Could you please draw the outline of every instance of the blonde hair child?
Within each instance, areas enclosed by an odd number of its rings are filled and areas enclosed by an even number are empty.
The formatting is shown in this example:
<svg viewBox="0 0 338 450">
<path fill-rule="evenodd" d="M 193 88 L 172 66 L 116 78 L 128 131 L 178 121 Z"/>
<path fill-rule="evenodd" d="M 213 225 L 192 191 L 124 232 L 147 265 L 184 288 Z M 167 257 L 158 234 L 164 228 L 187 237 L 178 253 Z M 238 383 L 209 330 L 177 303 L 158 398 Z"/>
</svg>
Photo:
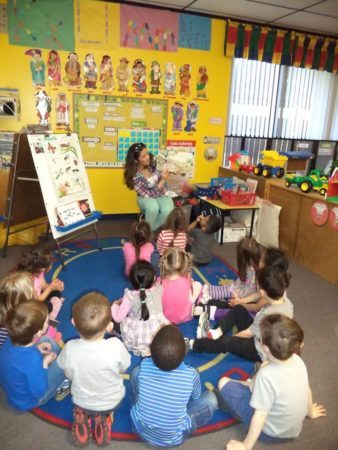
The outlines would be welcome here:
<svg viewBox="0 0 338 450">
<path fill-rule="evenodd" d="M 32 274 L 25 272 L 15 272 L 9 274 L 0 280 L 0 348 L 1 348 L 8 335 L 8 331 L 5 327 L 5 322 L 7 314 L 18 304 L 28 300 L 34 299 L 33 278 Z"/>
<path fill-rule="evenodd" d="M 160 270 L 161 282 L 163 290 L 163 295 L 162 299 L 164 315 L 173 323 L 176 324 L 188 321 L 192 319 L 192 315 L 193 307 L 202 290 L 201 282 L 193 281 L 191 276 L 192 266 L 192 258 L 190 254 L 175 247 L 169 247 L 160 260 Z"/>
</svg>

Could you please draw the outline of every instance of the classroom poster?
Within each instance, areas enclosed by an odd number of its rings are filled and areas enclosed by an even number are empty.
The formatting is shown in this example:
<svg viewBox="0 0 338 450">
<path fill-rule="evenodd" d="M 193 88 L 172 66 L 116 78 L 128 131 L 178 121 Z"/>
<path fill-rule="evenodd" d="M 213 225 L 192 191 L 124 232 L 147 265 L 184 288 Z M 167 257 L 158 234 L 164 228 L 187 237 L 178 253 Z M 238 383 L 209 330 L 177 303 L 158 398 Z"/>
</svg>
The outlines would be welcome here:
<svg viewBox="0 0 338 450">
<path fill-rule="evenodd" d="M 207 17 L 191 15 L 187 14 L 180 14 L 179 19 L 179 41 L 178 43 L 179 47 L 193 49 L 201 50 L 210 51 L 211 39 L 211 18 Z"/>
<path fill-rule="evenodd" d="M 111 50 L 117 48 L 119 40 L 119 5 L 106 2 L 99 2 L 96 0 L 75 0 L 75 27 L 76 33 L 75 35 L 76 47 L 97 48 L 104 50 L 108 48 Z"/>
<path fill-rule="evenodd" d="M 160 150 L 157 160 L 157 166 L 159 170 L 167 169 L 171 173 L 183 176 L 187 179 L 191 179 L 194 178 L 195 167 L 196 141 L 182 140 L 168 140 L 166 148 Z"/>
<path fill-rule="evenodd" d="M 92 196 L 79 142 L 77 135 L 74 133 L 70 135 L 64 134 L 47 134 L 28 135 L 28 140 L 39 181 L 52 233 L 55 239 L 86 225 L 86 224 L 75 227 L 70 230 L 61 230 L 57 228 L 60 224 L 64 226 L 74 224 L 87 217 L 84 211 L 92 213 L 95 209 Z"/>
<path fill-rule="evenodd" d="M 73 0 L 42 1 L 22 0 L 8 0 L 7 8 L 8 16 L 8 26 L 9 44 L 14 45 L 19 45 L 34 48 L 52 48 L 58 50 L 63 50 L 74 51 L 74 9 Z"/>
<path fill-rule="evenodd" d="M 120 6 L 120 46 L 140 49 L 177 52 L 178 44 L 178 32 L 179 14 L 174 12 L 160 10 L 122 4 Z"/>
<path fill-rule="evenodd" d="M 166 147 L 168 101 L 166 100 L 98 95 L 74 94 L 74 129 L 79 135 L 84 160 L 87 167 L 123 167 L 127 150 L 132 143 L 139 142 L 144 142 L 155 155 L 159 149 Z"/>
</svg>

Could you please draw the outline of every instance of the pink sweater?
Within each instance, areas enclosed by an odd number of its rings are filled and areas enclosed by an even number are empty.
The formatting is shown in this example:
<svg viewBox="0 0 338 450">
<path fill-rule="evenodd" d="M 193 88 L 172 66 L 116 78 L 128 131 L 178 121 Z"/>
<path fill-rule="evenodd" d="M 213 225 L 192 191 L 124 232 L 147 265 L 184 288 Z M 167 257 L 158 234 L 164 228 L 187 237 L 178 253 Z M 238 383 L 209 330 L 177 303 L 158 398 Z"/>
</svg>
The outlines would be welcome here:
<svg viewBox="0 0 338 450">
<path fill-rule="evenodd" d="M 130 271 L 132 265 L 137 261 L 135 249 L 134 245 L 130 242 L 126 242 L 123 246 L 123 251 L 125 259 L 125 273 L 128 278 Z M 149 262 L 150 262 L 152 253 L 154 252 L 154 246 L 149 242 L 148 242 L 141 247 L 140 252 L 139 259 L 145 260 Z"/>
<path fill-rule="evenodd" d="M 190 278 L 183 276 L 179 276 L 174 279 L 162 279 L 163 295 L 162 302 L 163 308 L 163 312 L 166 318 L 175 324 L 191 320 L 192 318 L 192 313 L 193 301 L 191 297 L 192 280 Z"/>
</svg>

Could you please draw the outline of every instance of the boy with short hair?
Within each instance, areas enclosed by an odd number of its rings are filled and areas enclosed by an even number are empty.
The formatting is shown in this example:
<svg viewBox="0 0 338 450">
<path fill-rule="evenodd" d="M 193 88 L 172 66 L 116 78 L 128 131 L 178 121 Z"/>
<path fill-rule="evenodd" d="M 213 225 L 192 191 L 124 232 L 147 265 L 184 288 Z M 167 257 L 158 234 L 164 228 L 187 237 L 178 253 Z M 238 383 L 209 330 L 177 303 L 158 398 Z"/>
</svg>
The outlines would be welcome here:
<svg viewBox="0 0 338 450">
<path fill-rule="evenodd" d="M 254 362 L 260 362 L 264 360 L 265 355 L 261 348 L 260 339 L 260 330 L 259 325 L 261 321 L 266 315 L 279 313 L 293 318 L 293 304 L 286 296 L 286 290 L 289 285 L 289 274 L 275 267 L 265 267 L 257 271 L 256 276 L 257 280 L 262 296 L 267 299 L 267 304 L 259 311 L 253 319 L 247 310 L 241 305 L 237 305 L 231 309 L 229 313 L 220 320 L 216 329 L 211 329 L 210 326 L 207 313 L 205 311 L 200 317 L 197 332 L 198 339 L 188 341 L 191 350 L 198 352 L 223 353 L 230 352 Z M 237 333 L 231 336 L 227 335 L 234 327 L 238 329 Z"/>
<path fill-rule="evenodd" d="M 105 332 L 112 330 L 111 307 L 107 298 L 98 292 L 90 292 L 79 299 L 73 306 L 72 310 L 73 322 L 80 335 L 80 339 L 74 339 L 66 343 L 58 359 L 60 366 L 64 368 L 68 378 L 72 381 L 71 390 L 74 406 L 74 420 L 72 431 L 75 442 L 81 446 L 91 440 L 92 434 L 91 427 L 94 420 L 94 437 L 98 445 L 105 445 L 110 442 L 113 413 L 123 399 L 125 392 L 122 375 L 129 367 L 131 358 L 123 343 L 117 338 L 104 339 Z"/>
<path fill-rule="evenodd" d="M 48 310 L 46 304 L 31 300 L 16 305 L 6 316 L 5 325 L 9 336 L 6 340 L 0 353 L 0 384 L 5 392 L 9 404 L 14 408 L 22 411 L 26 411 L 43 404 L 55 396 L 64 379 L 64 373 L 55 360 L 60 349 L 50 337 L 43 337 L 41 341 L 35 344 L 46 332 L 48 327 Z"/>
<path fill-rule="evenodd" d="M 306 416 L 313 419 L 326 415 L 325 407 L 313 403 L 305 364 L 297 354 L 302 346 L 304 336 L 303 331 L 297 322 L 280 314 L 272 314 L 265 317 L 260 324 L 262 347 L 267 356 L 267 361 L 262 364 L 253 382 L 253 386 L 248 382 L 239 382 L 226 377 L 221 378 L 218 386 L 222 397 L 229 410 L 249 428 L 246 436 L 243 442 L 232 440 L 226 445 L 228 450 L 251 450 L 258 438 L 264 441 L 279 443 L 284 441 L 297 438 L 301 432 L 303 421 Z"/>
<path fill-rule="evenodd" d="M 188 230 L 189 235 L 192 239 L 191 248 L 191 253 L 193 257 L 193 262 L 198 265 L 203 265 L 208 263 L 212 260 L 212 256 L 211 252 L 214 241 L 214 235 L 221 227 L 221 220 L 219 217 L 212 215 L 205 216 L 203 215 L 199 215 L 196 220 L 189 225 Z"/>
<path fill-rule="evenodd" d="M 131 413 L 131 418 L 137 433 L 144 441 L 157 446 L 175 446 L 181 444 L 190 433 L 209 422 L 218 404 L 214 393 L 208 391 L 201 394 L 200 376 L 194 368 L 186 365 L 183 361 L 186 352 L 184 339 L 179 329 L 173 325 L 166 325 L 157 332 L 151 344 L 151 358 L 146 358 L 132 371 L 130 381 L 132 406 Z"/>
</svg>

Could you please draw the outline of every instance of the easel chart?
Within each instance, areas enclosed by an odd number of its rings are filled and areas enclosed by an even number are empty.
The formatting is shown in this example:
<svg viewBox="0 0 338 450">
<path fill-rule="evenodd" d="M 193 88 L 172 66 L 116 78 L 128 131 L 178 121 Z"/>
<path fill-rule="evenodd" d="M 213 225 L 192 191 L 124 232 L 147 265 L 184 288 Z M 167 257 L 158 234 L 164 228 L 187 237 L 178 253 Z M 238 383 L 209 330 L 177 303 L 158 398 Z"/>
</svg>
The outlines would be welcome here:
<svg viewBox="0 0 338 450">
<path fill-rule="evenodd" d="M 80 138 L 84 161 L 87 167 L 120 167 L 124 165 L 124 159 L 127 144 L 146 140 L 146 144 L 150 146 L 153 153 L 166 146 L 168 101 L 156 99 L 109 96 L 101 95 L 74 94 L 74 127 Z"/>
</svg>

